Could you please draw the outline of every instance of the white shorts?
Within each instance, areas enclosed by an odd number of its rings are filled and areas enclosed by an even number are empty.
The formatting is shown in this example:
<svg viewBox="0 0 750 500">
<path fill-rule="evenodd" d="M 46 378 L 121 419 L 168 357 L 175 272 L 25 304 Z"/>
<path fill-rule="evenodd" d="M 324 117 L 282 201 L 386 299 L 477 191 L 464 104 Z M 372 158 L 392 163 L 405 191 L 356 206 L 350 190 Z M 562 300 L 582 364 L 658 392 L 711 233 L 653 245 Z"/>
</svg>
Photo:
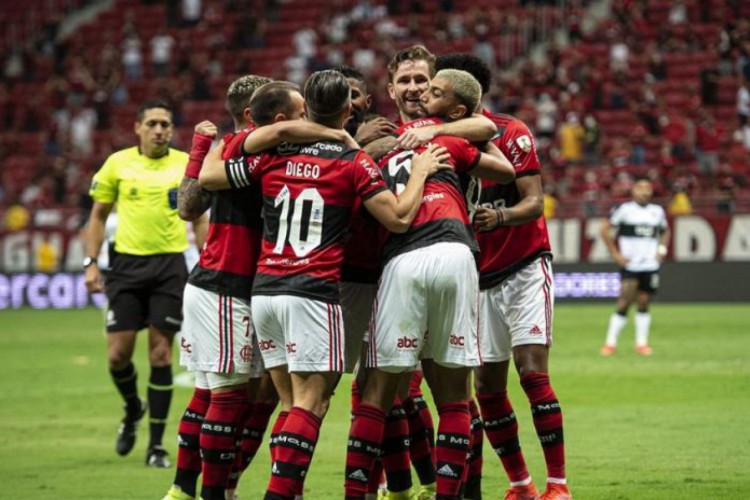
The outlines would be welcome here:
<svg viewBox="0 0 750 500">
<path fill-rule="evenodd" d="M 480 316 L 482 321 L 480 331 L 482 357 L 484 362 L 499 362 L 509 360 L 512 354 L 512 347 L 531 344 L 551 345 L 554 298 L 553 276 L 550 257 L 540 257 L 521 269 L 493 288 L 480 292 Z"/>
<path fill-rule="evenodd" d="M 217 293 L 187 284 L 184 291 L 183 312 L 184 319 L 180 336 L 180 364 L 192 371 L 219 373 L 242 373 L 254 378 L 262 376 L 264 368 L 251 316 L 250 303 L 246 300 Z"/>
<path fill-rule="evenodd" d="M 368 283 L 340 282 L 340 299 L 344 322 L 344 328 L 346 336 L 345 345 L 344 372 L 352 373 L 359 359 L 362 343 L 367 341 L 367 335 L 373 306 L 377 292 L 377 285 Z"/>
<path fill-rule="evenodd" d="M 405 253 L 394 258 L 385 266 L 373 311 L 374 323 L 371 328 L 366 362 L 368 367 L 397 371 L 411 369 L 416 366 L 420 358 L 430 358 L 439 364 L 450 367 L 473 367 L 481 364 L 478 341 L 478 278 L 475 261 L 468 246 L 458 243 L 439 243 Z"/>
<path fill-rule="evenodd" d="M 344 367 L 344 325 L 340 305 L 291 295 L 281 295 L 275 296 L 257 295 L 252 298 L 255 327 L 258 334 L 261 354 L 268 369 L 287 364 L 289 372 L 342 372 Z"/>
</svg>

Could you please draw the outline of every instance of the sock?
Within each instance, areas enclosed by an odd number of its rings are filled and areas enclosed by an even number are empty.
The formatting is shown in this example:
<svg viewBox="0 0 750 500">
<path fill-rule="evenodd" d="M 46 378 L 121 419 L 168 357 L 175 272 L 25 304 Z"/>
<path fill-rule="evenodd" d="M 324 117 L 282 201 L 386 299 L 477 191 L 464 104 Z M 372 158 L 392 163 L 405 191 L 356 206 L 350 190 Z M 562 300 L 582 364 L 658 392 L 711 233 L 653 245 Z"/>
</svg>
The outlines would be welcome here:
<svg viewBox="0 0 750 500">
<path fill-rule="evenodd" d="M 229 476 L 226 485 L 226 490 L 235 490 L 242 472 L 246 469 L 245 460 L 242 450 L 243 441 L 247 433 L 247 423 L 250 418 L 255 404 L 246 401 L 245 410 L 240 420 L 236 430 L 235 441 L 236 456 Z"/>
<path fill-rule="evenodd" d="M 351 408 L 352 418 L 355 413 L 361 402 L 360 394 L 356 383 L 356 379 L 352 381 L 351 388 Z"/>
<path fill-rule="evenodd" d="M 210 402 L 210 390 L 195 387 L 193 395 L 180 421 L 178 429 L 178 448 L 175 478 L 173 484 L 178 487 L 185 493 L 191 496 L 195 496 L 197 479 L 202 469 L 199 440 L 201 427 Z"/>
<path fill-rule="evenodd" d="M 436 445 L 437 467 L 437 493 L 436 500 L 461 498 L 461 482 L 467 462 L 471 437 L 470 431 L 471 421 L 467 401 L 442 404 L 438 409 L 439 419 Z"/>
<path fill-rule="evenodd" d="M 205 500 L 224 500 L 224 493 L 237 453 L 236 443 L 238 432 L 238 428 L 242 423 L 242 418 L 246 411 L 248 403 L 246 390 L 243 388 L 232 391 L 213 393 L 211 397 L 211 402 L 202 425 L 200 439 L 200 445 L 203 468 L 201 498 Z"/>
<path fill-rule="evenodd" d="M 382 461 L 380 459 L 376 460 L 372 469 L 369 475 L 369 479 L 367 487 L 367 495 L 377 495 L 380 488 L 381 484 L 386 484 L 385 479 L 383 465 Z"/>
<path fill-rule="evenodd" d="M 530 477 L 520 446 L 518 434 L 518 423 L 510 401 L 507 396 L 507 391 L 497 393 L 477 393 L 477 398 L 484 423 L 485 430 L 488 440 L 500 459 L 511 484 L 523 481 Z"/>
<path fill-rule="evenodd" d="M 471 448 L 468 460 L 468 464 L 464 492 L 464 499 L 481 500 L 481 484 L 483 461 L 483 444 L 484 434 L 483 425 L 478 408 L 473 398 L 468 401 L 471 420 Z"/>
<path fill-rule="evenodd" d="M 137 382 L 137 372 L 133 363 L 131 361 L 123 370 L 114 370 L 110 369 L 110 374 L 114 383 L 126 404 L 126 412 L 131 415 L 135 414 L 141 410 L 141 401 L 138 395 Z"/>
<path fill-rule="evenodd" d="M 430 441 L 418 408 L 411 397 L 402 400 L 402 405 L 406 412 L 409 427 L 410 445 L 409 451 L 410 459 L 419 479 L 421 485 L 435 484 L 436 480 L 435 464 L 433 458 L 431 443 Z"/>
<path fill-rule="evenodd" d="M 349 435 L 346 459 L 345 484 L 345 496 L 346 500 L 364 499 L 366 493 L 370 475 L 374 467 L 375 462 L 380 454 L 380 448 L 384 433 L 386 416 L 385 412 L 374 406 L 361 402 L 352 422 Z"/>
<path fill-rule="evenodd" d="M 173 391 L 172 378 L 172 370 L 171 365 L 160 367 L 151 367 L 151 372 L 148 389 L 148 399 L 150 418 L 150 438 L 149 447 L 156 446 L 161 446 L 172 396 Z"/>
<path fill-rule="evenodd" d="M 546 464 L 548 478 L 565 479 L 565 459 L 564 452 L 563 419 L 561 409 L 554 391 L 550 385 L 548 373 L 531 373 L 521 377 L 521 384 L 531 404 L 533 422 L 542 446 Z"/>
<path fill-rule="evenodd" d="M 606 341 L 605 344 L 609 346 L 616 346 L 619 338 L 620 334 L 627 323 L 627 316 L 616 312 L 611 315 L 608 328 Z"/>
<path fill-rule="evenodd" d="M 245 470 L 252 461 L 261 445 L 271 417 L 276 405 L 270 405 L 266 403 L 255 403 L 248 419 L 245 424 L 242 441 L 242 466 L 241 470 Z"/>
<path fill-rule="evenodd" d="M 412 486 L 411 473 L 411 465 L 409 459 L 409 429 L 406 414 L 398 398 L 386 416 L 384 432 L 382 442 L 382 452 L 381 459 L 386 475 L 389 492 L 399 492 L 410 490 Z"/>
<path fill-rule="evenodd" d="M 278 442 L 278 437 L 285 424 L 290 412 L 282 411 L 277 415 L 277 418 L 272 428 L 269 443 L 269 449 L 272 463 L 276 457 L 275 453 Z"/>
<path fill-rule="evenodd" d="M 648 346 L 648 341 L 651 319 L 651 315 L 648 311 L 642 312 L 638 311 L 635 316 L 635 320 L 636 346 Z"/>
<path fill-rule="evenodd" d="M 304 409 L 294 406 L 289 413 L 283 428 L 279 434 L 272 469 L 272 475 L 265 496 L 267 500 L 282 498 L 293 498 L 298 491 L 300 491 L 312 459 L 317 442 L 322 421 L 319 417 Z"/>
</svg>

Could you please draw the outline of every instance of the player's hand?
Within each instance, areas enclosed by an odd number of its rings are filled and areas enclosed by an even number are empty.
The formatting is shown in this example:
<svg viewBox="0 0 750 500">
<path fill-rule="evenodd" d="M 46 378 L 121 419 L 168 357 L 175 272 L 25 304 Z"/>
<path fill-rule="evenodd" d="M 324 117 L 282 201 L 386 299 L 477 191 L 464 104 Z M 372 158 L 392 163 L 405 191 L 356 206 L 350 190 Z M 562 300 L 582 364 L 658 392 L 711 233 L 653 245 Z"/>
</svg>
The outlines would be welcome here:
<svg viewBox="0 0 750 500">
<path fill-rule="evenodd" d="M 207 120 L 198 123 L 195 127 L 195 133 L 203 135 L 214 138 L 218 135 L 218 130 L 217 126 L 213 123 Z"/>
<path fill-rule="evenodd" d="M 614 255 L 614 259 L 617 265 L 622 268 L 626 267 L 626 266 L 630 261 L 621 254 L 617 253 L 618 254 Z"/>
<path fill-rule="evenodd" d="M 103 292 L 104 290 L 104 286 L 103 281 L 100 270 L 96 264 L 93 264 L 86 267 L 84 275 L 86 288 L 90 293 Z"/>
<path fill-rule="evenodd" d="M 362 145 L 366 145 L 375 140 L 392 135 L 396 132 L 398 127 L 393 123 L 383 117 L 377 117 L 360 125 L 356 133 L 355 138 L 356 142 Z"/>
<path fill-rule="evenodd" d="M 429 177 L 439 171 L 454 168 L 448 162 L 450 158 L 447 148 L 433 144 L 430 144 L 422 153 L 414 155 L 412 159 L 412 173 L 416 172 L 425 174 Z"/>
<path fill-rule="evenodd" d="M 498 227 L 500 220 L 498 211 L 496 209 L 481 206 L 476 209 L 473 223 L 476 230 L 480 232 L 485 232 L 496 229 Z"/>
<path fill-rule="evenodd" d="M 426 126 L 426 127 L 410 129 L 403 132 L 398 138 L 399 146 L 403 149 L 414 149 L 432 140 L 437 134 L 438 130 L 438 126 Z"/>
<path fill-rule="evenodd" d="M 343 130 L 342 129 L 342 133 L 341 142 L 343 142 L 349 147 L 355 149 L 360 149 L 360 145 L 357 140 L 356 140 L 347 132 Z"/>
</svg>

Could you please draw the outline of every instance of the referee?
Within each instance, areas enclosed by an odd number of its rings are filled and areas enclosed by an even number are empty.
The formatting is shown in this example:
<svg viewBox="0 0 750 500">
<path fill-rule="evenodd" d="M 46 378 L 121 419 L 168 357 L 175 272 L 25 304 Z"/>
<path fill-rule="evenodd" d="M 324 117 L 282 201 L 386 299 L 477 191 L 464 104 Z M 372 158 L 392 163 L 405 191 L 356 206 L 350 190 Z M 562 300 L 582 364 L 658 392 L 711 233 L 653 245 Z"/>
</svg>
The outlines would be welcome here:
<svg viewBox="0 0 750 500">
<path fill-rule="evenodd" d="M 94 203 L 91 211 L 86 239 L 86 256 L 83 263 L 86 285 L 90 292 L 105 291 L 108 301 L 106 320 L 109 370 L 116 387 L 123 398 L 125 414 L 118 432 L 115 451 L 120 455 L 127 455 L 135 445 L 136 427 L 148 408 L 150 412 L 150 439 L 145 463 L 150 467 L 166 468 L 171 466 L 161 442 L 172 395 L 172 376 L 171 365 L 173 337 L 182 324 L 182 296 L 187 274 L 184 252 L 188 246 L 185 223 L 179 218 L 177 210 L 177 193 L 188 159 L 187 153 L 168 147 L 173 131 L 172 110 L 165 102 L 149 100 L 140 107 L 134 129 L 139 138 L 139 145 L 112 153 L 94 176 L 90 191 Z M 149 334 L 149 358 L 151 369 L 148 387 L 148 404 L 138 396 L 137 374 L 132 361 L 137 331 L 147 327 Z M 114 240 L 116 256 L 107 275 L 105 288 L 97 260 L 105 233 L 105 221 L 116 202 L 119 221 Z"/>
</svg>

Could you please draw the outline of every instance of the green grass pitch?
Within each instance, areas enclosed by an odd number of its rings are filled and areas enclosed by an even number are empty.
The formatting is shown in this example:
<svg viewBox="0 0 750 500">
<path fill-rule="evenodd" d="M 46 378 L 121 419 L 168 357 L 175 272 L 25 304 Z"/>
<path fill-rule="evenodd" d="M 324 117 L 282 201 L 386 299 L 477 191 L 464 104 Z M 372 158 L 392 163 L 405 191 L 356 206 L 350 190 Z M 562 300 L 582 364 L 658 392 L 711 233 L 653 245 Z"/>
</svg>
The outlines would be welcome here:
<svg viewBox="0 0 750 500">
<path fill-rule="evenodd" d="M 568 479 L 576 499 L 699 499 L 750 498 L 750 308 L 745 305 L 653 305 L 652 340 L 654 357 L 637 357 L 632 350 L 632 318 L 622 337 L 619 353 L 611 358 L 601 358 L 598 353 L 613 305 L 560 305 L 556 308 L 554 349 L 551 358 L 552 381 L 564 410 Z M 113 449 L 116 430 L 122 407 L 107 374 L 101 312 L 93 309 L 78 311 L 36 311 L 30 309 L 0 312 L 0 395 L 0 499 L 160 499 L 170 485 L 174 470 L 151 470 L 144 466 L 146 428 L 144 424 L 134 452 L 126 458 L 117 457 Z M 341 499 L 346 438 L 349 424 L 348 376 L 341 384 L 325 422 L 304 494 L 310 500 Z M 520 420 L 522 445 L 536 484 L 543 486 L 545 475 L 541 452 L 532 427 L 527 403 L 517 383 L 517 376 L 511 376 L 510 395 Z M 269 471 L 267 453 L 261 453 L 241 481 L 239 492 L 242 499 L 261 499 Z M 500 499 L 507 484 L 498 461 L 485 441 L 484 499 Z M 189 388 L 176 389 L 165 445 L 175 459 L 177 422 L 191 392 Z M 143 337 L 136 355 L 141 391 L 145 389 L 148 368 Z"/>
</svg>

